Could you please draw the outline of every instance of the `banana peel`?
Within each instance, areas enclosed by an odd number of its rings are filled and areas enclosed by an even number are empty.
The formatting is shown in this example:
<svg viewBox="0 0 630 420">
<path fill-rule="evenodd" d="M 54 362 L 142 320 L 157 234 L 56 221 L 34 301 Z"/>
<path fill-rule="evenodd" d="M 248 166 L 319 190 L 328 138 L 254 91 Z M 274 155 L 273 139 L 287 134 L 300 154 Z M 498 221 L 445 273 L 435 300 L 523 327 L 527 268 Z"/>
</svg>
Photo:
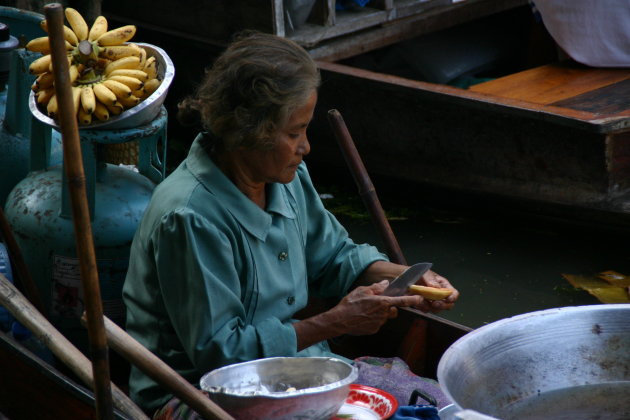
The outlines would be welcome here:
<svg viewBox="0 0 630 420">
<path fill-rule="evenodd" d="M 581 275 L 561 274 L 573 287 L 584 290 L 596 298 L 602 303 L 608 304 L 623 303 L 630 303 L 630 291 L 624 281 L 627 276 L 611 271 L 605 271 L 595 275 L 587 276 Z"/>
<path fill-rule="evenodd" d="M 440 300 L 444 299 L 448 297 L 452 294 L 453 290 L 448 288 L 439 288 L 426 286 L 416 285 L 411 285 L 408 289 L 410 293 L 420 295 L 426 299 L 431 300 Z"/>
</svg>

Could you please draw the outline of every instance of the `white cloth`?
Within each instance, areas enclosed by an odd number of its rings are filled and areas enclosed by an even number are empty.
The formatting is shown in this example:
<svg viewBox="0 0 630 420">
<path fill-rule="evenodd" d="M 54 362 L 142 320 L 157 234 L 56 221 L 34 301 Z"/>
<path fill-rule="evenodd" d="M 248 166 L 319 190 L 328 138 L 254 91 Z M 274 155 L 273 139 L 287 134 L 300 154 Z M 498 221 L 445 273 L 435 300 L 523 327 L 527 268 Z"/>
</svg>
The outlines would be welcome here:
<svg viewBox="0 0 630 420">
<path fill-rule="evenodd" d="M 543 23 L 558 45 L 575 61 L 594 67 L 630 67 L 630 0 L 534 0 L 535 5 L 541 15 Z"/>
</svg>

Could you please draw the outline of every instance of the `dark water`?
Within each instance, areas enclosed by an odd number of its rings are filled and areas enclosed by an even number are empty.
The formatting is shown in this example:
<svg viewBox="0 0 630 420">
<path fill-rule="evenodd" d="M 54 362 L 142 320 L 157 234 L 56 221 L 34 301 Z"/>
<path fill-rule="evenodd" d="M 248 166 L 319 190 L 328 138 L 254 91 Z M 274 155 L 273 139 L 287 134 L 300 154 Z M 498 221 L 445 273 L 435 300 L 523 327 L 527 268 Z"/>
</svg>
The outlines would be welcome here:
<svg viewBox="0 0 630 420">
<path fill-rule="evenodd" d="M 418 185 L 372 179 L 387 215 L 404 215 L 403 220 L 391 220 L 390 223 L 408 263 L 428 261 L 433 263 L 433 269 L 449 280 L 462 293 L 454 309 L 440 313 L 442 317 L 473 328 L 504 318 L 527 312 L 565 306 L 599 304 L 598 300 L 583 290 L 575 289 L 563 278 L 561 274 L 593 275 L 607 269 L 630 275 L 630 250 L 629 231 L 608 223 L 604 214 L 600 220 L 578 221 L 556 210 L 553 218 L 544 206 L 532 210 L 520 204 L 498 198 L 451 191 L 441 191 Z M 363 206 L 356 189 L 343 175 L 338 175 L 333 187 L 326 183 L 329 174 L 313 174 L 320 193 L 332 192 L 336 199 L 350 203 L 351 213 L 362 211 Z M 355 241 L 372 243 L 383 249 L 378 233 L 371 221 L 348 216 L 349 211 L 335 212 Z M 339 207 L 327 204 L 331 208 Z"/>
</svg>

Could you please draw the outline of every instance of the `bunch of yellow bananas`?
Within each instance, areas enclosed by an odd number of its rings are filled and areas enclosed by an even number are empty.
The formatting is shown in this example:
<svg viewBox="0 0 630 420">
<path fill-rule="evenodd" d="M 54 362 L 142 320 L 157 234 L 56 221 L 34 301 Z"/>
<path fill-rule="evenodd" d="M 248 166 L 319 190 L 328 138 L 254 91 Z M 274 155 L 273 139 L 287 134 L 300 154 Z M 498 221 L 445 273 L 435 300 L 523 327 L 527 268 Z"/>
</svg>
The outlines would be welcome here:
<svg viewBox="0 0 630 420">
<path fill-rule="evenodd" d="M 93 120 L 106 121 L 113 115 L 118 115 L 127 109 L 133 107 L 152 94 L 160 85 L 156 57 L 148 56 L 146 50 L 139 45 L 127 42 L 135 35 L 136 29 L 132 24 L 108 31 L 108 22 L 104 16 L 97 17 L 90 28 L 78 11 L 68 7 L 64 11 L 69 27 L 64 24 L 64 37 L 68 54 L 69 72 L 76 114 L 80 124 L 85 125 L 90 124 Z M 52 118 L 56 118 L 58 111 L 48 36 L 32 39 L 25 47 L 32 52 L 41 52 L 43 56 L 33 61 L 29 68 L 30 73 L 38 76 L 32 87 L 38 104 Z M 41 26 L 47 33 L 46 20 L 42 20 Z"/>
</svg>

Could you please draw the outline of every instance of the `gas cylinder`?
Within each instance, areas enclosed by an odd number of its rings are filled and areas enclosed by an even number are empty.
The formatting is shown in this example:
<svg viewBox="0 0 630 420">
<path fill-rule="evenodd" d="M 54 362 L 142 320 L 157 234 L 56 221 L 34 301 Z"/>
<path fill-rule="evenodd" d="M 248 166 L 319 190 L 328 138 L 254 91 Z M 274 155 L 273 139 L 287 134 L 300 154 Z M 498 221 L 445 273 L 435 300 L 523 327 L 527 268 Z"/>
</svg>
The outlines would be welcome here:
<svg viewBox="0 0 630 420">
<path fill-rule="evenodd" d="M 125 313 L 122 297 L 122 285 L 127 271 L 131 241 L 154 188 L 165 176 L 167 110 L 162 105 L 156 117 L 148 123 L 132 128 L 114 130 L 81 128 L 80 133 L 83 162 L 96 258 L 104 315 L 123 326 Z M 80 321 L 84 306 L 79 260 L 77 256 L 70 198 L 63 164 L 55 166 L 43 165 L 34 169 L 13 188 L 6 200 L 5 210 L 6 216 L 40 293 L 46 313 L 52 324 L 80 349 L 87 351 L 87 334 Z M 137 145 L 137 162 L 134 166 L 109 163 L 107 145 Z M 36 163 L 45 161 L 37 154 L 46 148 L 34 143 L 41 140 L 33 136 L 31 147 Z"/>
<path fill-rule="evenodd" d="M 49 127 L 45 126 L 31 115 L 28 104 L 30 90 L 35 77 L 28 72 L 29 64 L 42 54 L 27 51 L 23 48 L 18 48 L 19 44 L 34 38 L 45 35 L 39 24 L 44 19 L 44 15 L 8 7 L 0 7 L 0 175 L 0 206 L 4 205 L 7 196 L 13 187 L 26 176 L 30 169 L 30 135 L 47 137 L 38 143 L 47 145 L 49 149 L 43 157 L 49 164 L 59 164 L 62 158 L 61 137 Z"/>
</svg>

